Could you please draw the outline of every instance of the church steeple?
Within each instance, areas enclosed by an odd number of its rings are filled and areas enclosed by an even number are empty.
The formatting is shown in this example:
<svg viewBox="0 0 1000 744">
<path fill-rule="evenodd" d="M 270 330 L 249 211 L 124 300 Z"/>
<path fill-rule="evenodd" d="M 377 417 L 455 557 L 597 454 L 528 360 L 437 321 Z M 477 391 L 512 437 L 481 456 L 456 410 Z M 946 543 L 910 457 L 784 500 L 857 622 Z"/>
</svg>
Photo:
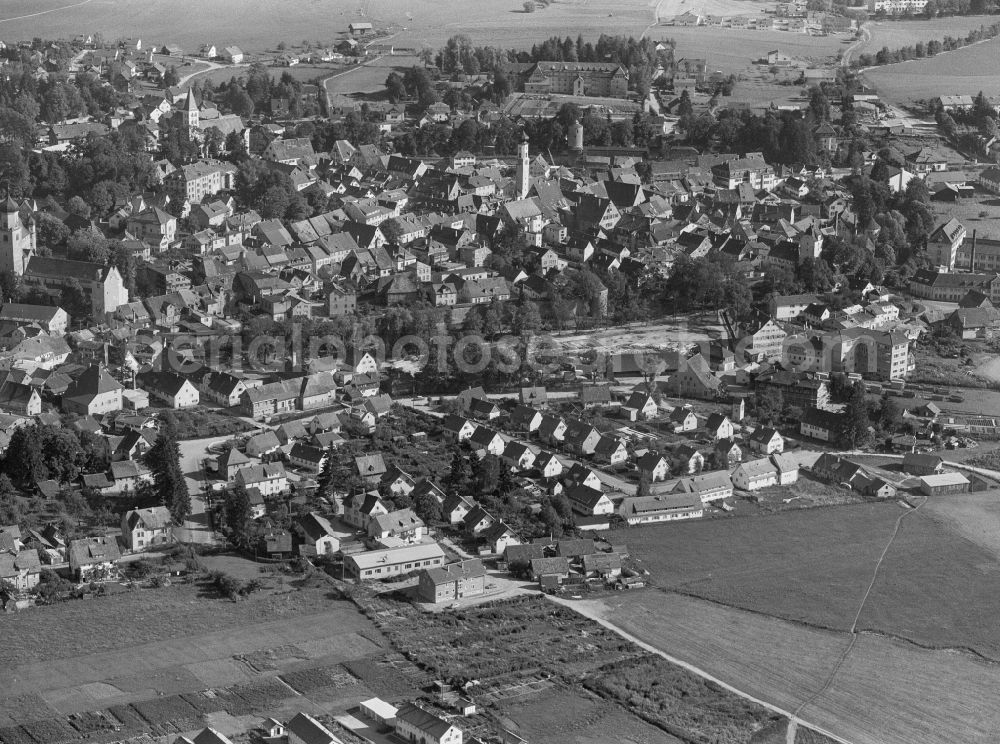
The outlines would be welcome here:
<svg viewBox="0 0 1000 744">
<path fill-rule="evenodd" d="M 526 133 L 523 133 L 521 142 L 518 147 L 518 159 L 516 175 L 517 193 L 517 199 L 523 199 L 527 198 L 530 185 L 529 141 Z"/>
<path fill-rule="evenodd" d="M 191 128 L 198 128 L 200 120 L 200 112 L 192 90 L 189 87 L 184 107 L 184 111 L 187 118 L 187 126 Z"/>
</svg>

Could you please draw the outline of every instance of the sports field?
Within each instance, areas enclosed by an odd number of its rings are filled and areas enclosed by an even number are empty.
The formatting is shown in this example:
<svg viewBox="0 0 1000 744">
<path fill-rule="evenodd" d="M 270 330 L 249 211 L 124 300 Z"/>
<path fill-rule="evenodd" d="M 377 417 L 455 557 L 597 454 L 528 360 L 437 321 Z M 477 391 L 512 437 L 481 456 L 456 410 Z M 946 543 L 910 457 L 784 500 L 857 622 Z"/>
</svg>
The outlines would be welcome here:
<svg viewBox="0 0 1000 744">
<path fill-rule="evenodd" d="M 950 52 L 946 52 L 929 59 L 915 60 L 870 69 L 864 73 L 867 80 L 876 87 L 880 95 L 890 101 L 905 103 L 920 99 L 930 99 L 940 95 L 975 95 L 981 90 L 988 96 L 1000 96 L 1000 39 L 994 39 Z"/>
</svg>

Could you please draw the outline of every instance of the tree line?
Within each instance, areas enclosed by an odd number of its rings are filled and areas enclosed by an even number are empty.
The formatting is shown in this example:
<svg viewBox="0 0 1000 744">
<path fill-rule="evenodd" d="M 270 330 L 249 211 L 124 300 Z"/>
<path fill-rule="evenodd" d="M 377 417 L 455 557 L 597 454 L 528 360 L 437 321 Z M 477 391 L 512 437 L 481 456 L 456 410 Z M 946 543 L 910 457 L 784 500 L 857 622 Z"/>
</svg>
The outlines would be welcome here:
<svg viewBox="0 0 1000 744">
<path fill-rule="evenodd" d="M 935 56 L 943 52 L 952 51 L 982 41 L 994 38 L 1000 34 L 1000 23 L 995 23 L 988 26 L 984 25 L 972 30 L 964 37 L 958 38 L 946 35 L 942 40 L 932 40 L 925 43 L 921 42 L 891 50 L 886 46 L 874 54 L 864 53 L 851 60 L 851 66 L 855 68 L 862 68 L 892 64 L 913 59 L 919 59 Z"/>
</svg>

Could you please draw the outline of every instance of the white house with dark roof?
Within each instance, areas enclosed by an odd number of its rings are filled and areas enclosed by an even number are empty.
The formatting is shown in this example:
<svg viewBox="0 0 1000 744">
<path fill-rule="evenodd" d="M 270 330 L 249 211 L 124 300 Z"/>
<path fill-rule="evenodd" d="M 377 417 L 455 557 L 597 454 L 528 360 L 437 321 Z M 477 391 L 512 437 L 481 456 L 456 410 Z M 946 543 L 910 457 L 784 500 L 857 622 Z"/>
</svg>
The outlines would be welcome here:
<svg viewBox="0 0 1000 744">
<path fill-rule="evenodd" d="M 452 723 L 412 703 L 404 703 L 397 711 L 395 722 L 395 733 L 404 740 L 416 744 L 463 744 L 463 731 Z"/>
<path fill-rule="evenodd" d="M 122 540 L 130 551 L 138 551 L 168 544 L 172 539 L 172 520 L 169 510 L 162 506 L 130 510 L 122 516 L 121 525 Z"/>
<path fill-rule="evenodd" d="M 406 542 L 419 542 L 426 533 L 425 523 L 410 508 L 393 511 L 372 517 L 368 522 L 367 531 L 370 538 L 377 540 L 392 538 Z"/>
<path fill-rule="evenodd" d="M 302 539 L 299 550 L 302 555 L 314 557 L 333 554 L 340 550 L 340 542 L 329 520 L 314 511 L 298 518 L 296 524 Z"/>
<path fill-rule="evenodd" d="M 749 443 L 750 449 L 756 452 L 767 455 L 783 452 L 784 440 L 780 433 L 776 429 L 769 427 L 758 427 L 749 437 Z"/>
<path fill-rule="evenodd" d="M 252 465 L 239 469 L 234 480 L 248 490 L 256 487 L 264 497 L 277 495 L 283 493 L 288 487 L 287 475 L 283 463 L 278 462 Z"/>
</svg>

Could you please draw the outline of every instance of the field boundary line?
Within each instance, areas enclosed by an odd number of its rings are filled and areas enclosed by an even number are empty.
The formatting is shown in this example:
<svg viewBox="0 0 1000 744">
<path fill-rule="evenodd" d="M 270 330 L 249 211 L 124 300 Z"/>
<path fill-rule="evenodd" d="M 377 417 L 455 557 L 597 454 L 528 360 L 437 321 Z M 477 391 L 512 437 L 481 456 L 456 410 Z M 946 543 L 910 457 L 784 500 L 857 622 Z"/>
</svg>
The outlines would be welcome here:
<svg viewBox="0 0 1000 744">
<path fill-rule="evenodd" d="M 641 648 L 662 658 L 669 662 L 705 679 L 738 696 L 788 718 L 790 726 L 793 723 L 813 730 L 841 744 L 853 744 L 852 742 L 821 727 L 804 720 L 798 715 L 754 696 L 694 665 L 669 654 L 642 640 L 597 614 L 579 606 L 572 602 L 545 594 L 546 599 L 586 617 Z"/>
<path fill-rule="evenodd" d="M 74 8 L 89 4 L 93 0 L 81 0 L 83 1 L 68 5 L 51 9 L 28 14 L 16 17 L 0 19 L 0 23 L 11 21 L 15 21 L 27 19 L 43 15 Z"/>
<path fill-rule="evenodd" d="M 846 661 L 856 645 L 859 634 L 857 630 L 857 626 L 864 608 L 877 580 L 881 566 L 899 532 L 903 519 L 916 512 L 927 503 L 928 497 L 925 496 L 923 501 L 912 509 L 906 510 L 897 518 L 892 533 L 875 565 L 871 580 L 862 598 L 850 630 L 851 640 L 848 646 L 832 669 L 827 679 L 819 690 L 801 703 L 795 712 L 796 718 L 809 705 L 813 703 L 829 690 Z"/>
</svg>

